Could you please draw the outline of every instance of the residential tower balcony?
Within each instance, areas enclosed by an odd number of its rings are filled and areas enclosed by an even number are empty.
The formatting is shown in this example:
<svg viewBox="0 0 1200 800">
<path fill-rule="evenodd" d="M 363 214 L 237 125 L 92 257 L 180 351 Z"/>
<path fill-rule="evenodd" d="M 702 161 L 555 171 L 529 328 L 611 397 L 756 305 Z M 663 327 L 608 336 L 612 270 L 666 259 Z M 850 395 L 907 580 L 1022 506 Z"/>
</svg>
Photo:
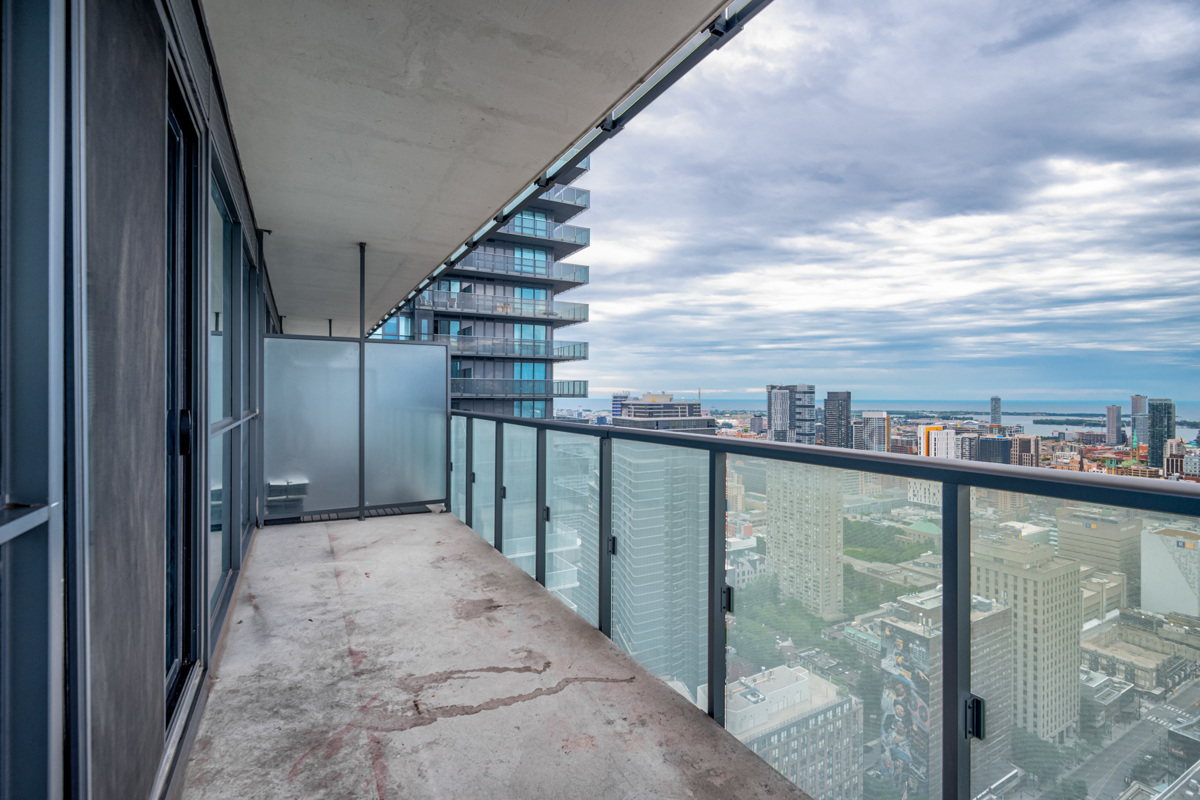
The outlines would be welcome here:
<svg viewBox="0 0 1200 800">
<path fill-rule="evenodd" d="M 590 241 L 590 230 L 580 226 L 518 217 L 501 226 L 491 237 L 496 240 L 508 241 L 521 245 L 543 247 L 549 246 L 553 251 L 555 261 L 565 258 L 589 245 Z"/>
<path fill-rule="evenodd" d="M 499 398 L 520 398 L 543 397 L 566 398 L 586 398 L 588 394 L 588 381 L 570 380 L 526 379 L 451 378 L 451 394 L 458 397 Z"/>
<path fill-rule="evenodd" d="M 454 271 L 462 271 L 474 273 L 489 273 L 518 278 L 524 281 L 549 284 L 556 294 L 587 284 L 589 280 L 589 267 L 568 263 L 543 261 L 493 253 L 474 252 L 466 257 L 454 267 Z"/>
<path fill-rule="evenodd" d="M 588 305 L 558 301 L 530 299 L 462 292 L 426 291 L 415 299 L 415 307 L 426 308 L 441 312 L 467 315 L 498 316 L 530 319 L 548 323 L 558 327 L 588 321 Z"/>
<path fill-rule="evenodd" d="M 590 208 L 590 190 L 570 186 L 558 185 L 539 195 L 529 202 L 528 208 L 544 210 L 550 213 L 556 222 L 566 222 L 578 214 Z"/>
<path fill-rule="evenodd" d="M 588 356 L 588 343 L 557 340 L 550 341 L 544 340 L 511 339 L 437 334 L 425 340 L 445 343 L 449 345 L 451 355 L 463 357 L 481 357 L 543 359 L 554 361 L 565 361 L 586 360 Z"/>
</svg>

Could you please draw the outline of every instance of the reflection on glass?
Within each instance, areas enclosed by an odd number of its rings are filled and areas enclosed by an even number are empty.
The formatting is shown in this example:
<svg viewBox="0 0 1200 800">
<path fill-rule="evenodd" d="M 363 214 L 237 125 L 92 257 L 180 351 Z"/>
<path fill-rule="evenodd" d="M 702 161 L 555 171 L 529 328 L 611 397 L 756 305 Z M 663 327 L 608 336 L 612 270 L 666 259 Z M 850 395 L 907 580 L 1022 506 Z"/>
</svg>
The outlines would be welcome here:
<svg viewBox="0 0 1200 800">
<path fill-rule="evenodd" d="M 451 488 L 450 509 L 459 519 L 465 521 L 466 515 L 465 510 L 467 470 L 466 437 L 466 429 L 467 419 L 455 415 L 451 420 L 452 449 L 451 458 Z"/>
<path fill-rule="evenodd" d="M 536 564 L 536 431 L 530 427 L 506 424 L 503 428 L 503 477 L 505 492 L 502 502 L 503 518 L 502 534 L 504 554 L 531 576 L 535 574 Z"/>
<path fill-rule="evenodd" d="M 214 608 L 226 576 L 231 566 L 229 541 L 231 517 L 229 506 L 231 479 L 230 449 L 232 432 L 228 431 L 210 438 L 209 466 L 210 482 L 210 520 L 208 540 L 208 586 L 210 606 Z"/>
<path fill-rule="evenodd" d="M 209 303 L 209 358 L 210 422 L 216 422 L 229 416 L 231 412 L 229 391 L 232 354 L 232 338 L 224 334 L 229 330 L 232 305 L 231 267 L 232 225 L 223 202 L 215 189 L 210 196 L 209 269 L 210 286 Z"/>
<path fill-rule="evenodd" d="M 473 490 L 472 528 L 487 542 L 495 544 L 495 451 L 496 423 L 483 420 L 473 420 L 472 454 Z"/>
<path fill-rule="evenodd" d="M 814 798 L 940 798 L 941 543 L 940 504 L 928 484 L 883 476 L 730 455 L 727 462 L 726 583 L 735 588 L 735 614 L 727 615 L 725 707 L 727 728 L 769 764 Z"/>
<path fill-rule="evenodd" d="M 1091 797 L 1117 797 L 1135 782 L 1148 788 L 1179 779 L 1200 761 L 1200 690 L 1195 681 L 1200 665 L 1200 519 L 979 489 L 972 493 L 971 554 L 972 592 L 977 598 L 972 614 L 972 690 L 987 700 L 989 737 L 983 742 L 972 742 L 972 790 L 999 785 L 1004 790 L 1084 792 Z M 985 603 L 1012 619 L 1006 630 L 998 630 L 977 608 Z"/>
<path fill-rule="evenodd" d="M 701 451 L 616 439 L 612 444 L 612 532 L 618 543 L 618 552 L 612 561 L 612 640 L 652 672 L 694 700 L 707 675 L 708 453 Z"/>
<path fill-rule="evenodd" d="M 555 431 L 547 431 L 547 503 L 550 513 L 547 529 L 547 588 L 592 625 L 598 625 L 599 493 L 599 440 L 595 437 Z"/>
</svg>

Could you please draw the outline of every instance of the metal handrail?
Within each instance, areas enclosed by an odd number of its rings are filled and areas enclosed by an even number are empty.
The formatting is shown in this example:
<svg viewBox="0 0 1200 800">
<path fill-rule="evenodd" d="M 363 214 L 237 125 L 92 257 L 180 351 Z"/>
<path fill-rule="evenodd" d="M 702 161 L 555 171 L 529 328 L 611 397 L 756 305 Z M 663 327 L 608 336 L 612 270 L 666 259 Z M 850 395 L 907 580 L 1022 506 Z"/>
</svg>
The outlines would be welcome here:
<svg viewBox="0 0 1200 800">
<path fill-rule="evenodd" d="M 464 292 L 426 291 L 415 299 L 415 306 L 456 312 L 555 319 L 580 322 L 588 320 L 588 305 L 558 301 L 520 298 Z"/>
<path fill-rule="evenodd" d="M 546 278 L 587 284 L 589 280 L 590 267 L 563 262 L 542 261 L 503 254 L 473 252 L 456 265 L 456 269 L 484 271 L 518 275 L 523 277 Z"/>
<path fill-rule="evenodd" d="M 545 358 L 556 359 L 586 359 L 588 355 L 588 343 L 558 340 L 514 339 L 445 334 L 435 334 L 421 337 L 422 340 L 449 344 L 451 353 L 455 355 L 468 356 Z"/>
<path fill-rule="evenodd" d="M 571 398 L 586 397 L 588 392 L 588 381 L 563 381 L 548 379 L 503 379 L 481 378 L 451 378 L 451 394 L 459 396 L 488 397 L 564 397 Z"/>
<path fill-rule="evenodd" d="M 583 189 L 567 185 L 557 185 L 539 196 L 543 199 L 575 205 L 585 208 L 590 207 L 590 190 Z"/>
<path fill-rule="evenodd" d="M 676 431 L 661 431 L 523 418 L 455 410 L 453 415 L 611 439 L 624 439 L 693 449 L 899 477 L 1158 512 L 1200 516 L 1200 485 L 1184 482 L 1049 469 L 879 452 L 713 436 Z"/>
<path fill-rule="evenodd" d="M 590 229 L 563 223 L 524 219 L 519 217 L 511 220 L 500 227 L 496 232 L 528 236 L 587 246 L 590 242 Z"/>
</svg>

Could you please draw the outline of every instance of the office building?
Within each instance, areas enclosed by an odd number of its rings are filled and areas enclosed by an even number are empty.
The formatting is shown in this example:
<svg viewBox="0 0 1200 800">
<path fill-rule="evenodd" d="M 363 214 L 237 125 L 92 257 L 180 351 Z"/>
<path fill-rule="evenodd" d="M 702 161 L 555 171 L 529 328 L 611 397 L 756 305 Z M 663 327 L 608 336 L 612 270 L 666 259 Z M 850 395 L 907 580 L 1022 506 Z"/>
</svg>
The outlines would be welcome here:
<svg viewBox="0 0 1200 800">
<path fill-rule="evenodd" d="M 863 431 L 863 448 L 858 448 L 878 452 L 888 452 L 891 435 L 891 429 L 889 415 L 883 411 L 864 411 L 862 415 Z"/>
<path fill-rule="evenodd" d="M 620 543 L 621 557 L 612 561 L 612 639 L 655 675 L 685 686 L 693 700 L 698 686 L 706 681 L 707 632 L 704 599 L 706 595 L 707 538 L 693 535 L 707 525 L 708 458 L 702 451 L 692 451 L 627 440 L 615 440 L 612 447 L 613 477 L 613 534 Z"/>
<path fill-rule="evenodd" d="M 957 435 L 955 431 L 942 425 L 921 425 L 919 429 L 919 455 L 930 457 L 953 459 L 958 457 L 957 440 Z"/>
<path fill-rule="evenodd" d="M 1163 468 L 1165 464 L 1166 448 L 1167 442 L 1176 437 L 1176 411 L 1174 402 L 1169 399 L 1159 398 L 1153 398 L 1148 401 L 1148 437 L 1146 443 L 1148 444 L 1147 465 L 1152 468 Z"/>
<path fill-rule="evenodd" d="M 815 402 L 815 386 L 806 384 L 796 385 L 767 385 L 767 417 L 766 428 L 768 441 L 787 442 L 812 445 L 816 443 L 816 428 L 817 422 Z"/>
<path fill-rule="evenodd" d="M 782 665 L 734 680 L 726 686 L 726 726 L 729 731 L 775 769 L 790 779 L 814 800 L 855 800 L 861 796 L 863 725 L 861 701 L 839 689 L 829 681 L 802 668 Z M 707 687 L 701 693 L 706 697 Z"/>
<path fill-rule="evenodd" d="M 1147 446 L 1150 438 L 1150 421 L 1149 414 L 1145 413 L 1131 414 L 1131 423 L 1132 437 L 1131 446 L 1132 450 L 1131 457 L 1136 460 L 1138 457 L 1138 448 L 1141 446 Z"/>
<path fill-rule="evenodd" d="M 828 619 L 840 618 L 843 607 L 843 494 L 840 481 L 841 470 L 781 462 L 772 460 L 766 466 L 767 512 L 767 547 L 768 569 L 778 577 L 781 595 L 798 599 L 807 610 Z"/>
<path fill-rule="evenodd" d="M 860 450 L 867 450 L 865 434 L 865 422 L 861 419 L 851 419 L 851 439 L 853 449 Z"/>
<path fill-rule="evenodd" d="M 986 435 L 980 437 L 977 443 L 976 460 L 991 463 L 1011 463 L 1012 440 L 1003 436 L 996 436 Z"/>
<path fill-rule="evenodd" d="M 853 448 L 851 424 L 851 392 L 828 392 L 824 403 L 824 442 L 826 446 L 844 448 Z"/>
<path fill-rule="evenodd" d="M 1144 531 L 1141 535 L 1141 563 L 1143 572 L 1147 577 L 1141 588 L 1141 609 L 1164 614 L 1178 613 L 1200 618 L 1200 536 L 1193 532 L 1166 528 L 1158 531 Z"/>
<path fill-rule="evenodd" d="M 977 460 L 978 447 L 981 436 L 977 433 L 968 432 L 966 433 L 957 433 L 955 441 L 955 458 L 968 461 Z"/>
<path fill-rule="evenodd" d="M 692 433 L 706 433 L 715 435 L 717 427 L 716 418 L 702 415 L 700 401 L 675 400 L 673 395 L 668 393 L 648 393 L 636 398 L 626 393 L 613 395 L 612 403 L 613 413 L 610 422 L 613 426 L 655 430 L 677 430 Z"/>
<path fill-rule="evenodd" d="M 1109 446 L 1116 446 L 1122 443 L 1122 431 L 1123 433 L 1121 405 L 1110 405 L 1106 407 L 1106 429 L 1105 444 Z"/>
<path fill-rule="evenodd" d="M 1020 434 L 1012 437 L 1012 444 L 1010 453 L 1011 463 L 1018 466 L 1035 467 L 1040 466 L 1040 438 L 1034 435 Z"/>
<path fill-rule="evenodd" d="M 1143 519 L 1120 509 L 1064 506 L 1056 509 L 1057 529 L 1057 547 L 1059 555 L 1105 571 L 1125 574 L 1127 583 L 1126 594 L 1128 602 L 1135 607 L 1139 606 L 1142 573 L 1141 558 Z"/>
<path fill-rule="evenodd" d="M 1148 410 L 1146 395 L 1131 395 L 1131 414 L 1146 414 Z"/>
<path fill-rule="evenodd" d="M 995 425 L 1002 425 L 1002 419 L 1001 398 L 998 396 L 992 396 L 990 402 L 990 424 Z"/>
<path fill-rule="evenodd" d="M 1020 540 L 992 541 L 972 539 L 972 592 L 1011 607 L 1013 615 L 1013 638 L 1010 667 L 1013 678 L 1014 725 L 1024 728 L 1042 739 L 1062 741 L 1066 732 L 1076 724 L 1079 714 L 1078 672 L 1080 661 L 1079 633 L 1082 626 L 1082 601 L 1080 593 L 1079 562 L 1056 555 L 1053 546 Z"/>
<path fill-rule="evenodd" d="M 1085 624 L 1089 621 L 1102 621 L 1108 619 L 1123 607 L 1129 608 L 1130 604 L 1127 599 L 1127 580 L 1124 574 L 1103 571 L 1085 564 L 1080 567 L 1082 606 L 1082 619 Z"/>
</svg>

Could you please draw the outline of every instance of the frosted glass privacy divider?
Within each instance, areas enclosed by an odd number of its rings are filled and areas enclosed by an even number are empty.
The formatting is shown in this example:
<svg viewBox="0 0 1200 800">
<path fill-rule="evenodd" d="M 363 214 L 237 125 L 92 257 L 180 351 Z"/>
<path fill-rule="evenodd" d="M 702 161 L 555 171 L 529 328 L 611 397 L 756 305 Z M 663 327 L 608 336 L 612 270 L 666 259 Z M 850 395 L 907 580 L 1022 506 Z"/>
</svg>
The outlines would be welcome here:
<svg viewBox="0 0 1200 800">
<path fill-rule="evenodd" d="M 369 506 L 415 503 L 443 502 L 446 498 L 448 399 L 448 357 L 446 345 L 375 341 L 366 343 L 365 364 L 365 502 Z"/>
<path fill-rule="evenodd" d="M 473 420 L 472 457 L 472 473 L 474 477 L 472 492 L 472 528 L 486 541 L 494 545 L 495 541 L 495 468 L 496 422 L 482 420 Z"/>
<path fill-rule="evenodd" d="M 537 433 L 533 427 L 505 423 L 503 427 L 503 482 L 505 493 L 502 499 L 502 542 L 504 555 L 533 577 L 536 570 L 536 507 Z"/>
<path fill-rule="evenodd" d="M 451 419 L 452 450 L 451 455 L 451 487 L 450 510 L 462 521 L 466 521 L 466 491 L 467 469 L 466 436 L 467 419 L 456 416 Z"/>
<path fill-rule="evenodd" d="M 618 439 L 612 442 L 612 534 L 620 544 L 612 563 L 612 640 L 653 673 L 696 700 L 699 686 L 707 684 L 708 622 L 708 546 L 709 454 L 705 451 Z"/>
<path fill-rule="evenodd" d="M 358 343 L 269 337 L 264 340 L 264 460 L 268 517 L 287 517 L 324 510 L 358 507 Z"/>
<path fill-rule="evenodd" d="M 598 437 L 547 430 L 546 500 L 550 513 L 546 536 L 547 546 L 546 587 L 593 626 L 599 625 L 599 441 Z"/>
</svg>

